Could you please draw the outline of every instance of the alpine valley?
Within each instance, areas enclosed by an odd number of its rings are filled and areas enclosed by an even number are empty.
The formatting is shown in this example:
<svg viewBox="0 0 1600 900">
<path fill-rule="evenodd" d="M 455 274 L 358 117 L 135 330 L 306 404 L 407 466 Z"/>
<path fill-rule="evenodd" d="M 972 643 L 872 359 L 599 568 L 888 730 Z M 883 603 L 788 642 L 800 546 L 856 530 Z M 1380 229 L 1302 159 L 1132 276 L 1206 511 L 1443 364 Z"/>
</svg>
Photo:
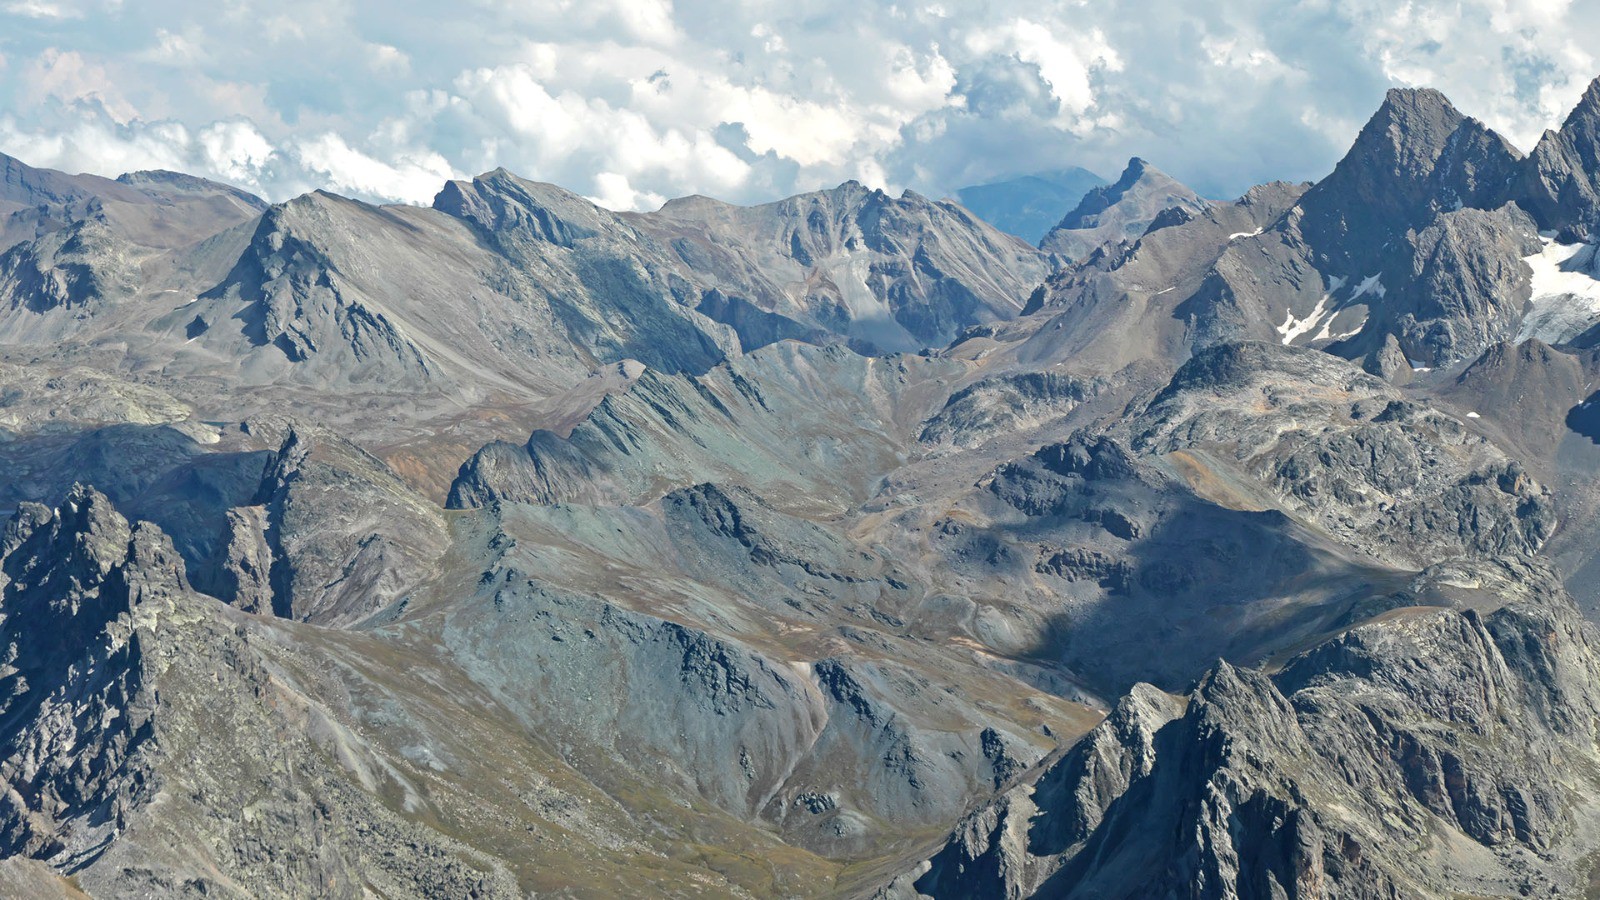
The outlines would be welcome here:
<svg viewBox="0 0 1600 900">
<path fill-rule="evenodd" d="M 442 185 L 431 206 L 376 206 L 318 191 L 274 206 L 236 189 L 168 171 L 72 176 L 0 156 L 0 635 L 0 895 L 20 897 L 334 897 L 1372 898 L 1600 897 L 1600 388 L 1600 81 L 1527 156 L 1433 90 L 1392 90 L 1330 175 L 1313 184 L 1266 183 L 1231 201 L 1209 201 L 1141 159 L 1085 195 L 1035 247 L 950 202 L 848 184 L 751 208 L 693 195 L 649 213 L 617 213 L 503 170 Z M 1038 217 L 1024 178 L 983 193 L 993 216 Z"/>
</svg>

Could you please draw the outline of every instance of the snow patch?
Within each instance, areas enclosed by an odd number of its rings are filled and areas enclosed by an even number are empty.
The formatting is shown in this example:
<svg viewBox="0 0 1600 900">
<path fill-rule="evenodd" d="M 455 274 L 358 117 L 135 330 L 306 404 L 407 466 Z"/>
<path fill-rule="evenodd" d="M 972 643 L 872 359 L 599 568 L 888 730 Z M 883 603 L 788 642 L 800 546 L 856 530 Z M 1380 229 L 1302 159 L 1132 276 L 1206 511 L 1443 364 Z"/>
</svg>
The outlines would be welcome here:
<svg viewBox="0 0 1600 900">
<path fill-rule="evenodd" d="M 1365 325 L 1371 312 L 1364 309 L 1360 319 L 1351 329 L 1337 333 L 1331 333 L 1331 327 L 1341 309 L 1327 317 L 1318 333 L 1312 340 L 1330 339 L 1335 340 L 1340 340 L 1354 336 L 1359 333 Z"/>
<path fill-rule="evenodd" d="M 1263 233 L 1264 228 L 1257 228 L 1255 231 L 1234 233 L 1229 235 L 1228 240 L 1232 241 L 1237 239 L 1257 236 Z"/>
<path fill-rule="evenodd" d="M 1600 319 L 1600 269 L 1597 269 L 1596 244 L 1561 244 L 1546 238 L 1542 252 L 1523 258 L 1533 272 L 1530 304 L 1517 337 L 1518 341 L 1537 339 L 1550 344 L 1563 343 L 1576 337 Z"/>
<path fill-rule="evenodd" d="M 1286 311 L 1286 321 L 1277 329 L 1282 338 L 1282 344 L 1287 346 L 1300 337 L 1311 332 L 1321 324 L 1324 317 L 1327 313 L 1327 306 L 1330 295 L 1324 294 L 1313 309 L 1305 319 L 1296 319 L 1292 310 Z"/>
<path fill-rule="evenodd" d="M 1375 274 L 1362 280 L 1347 302 L 1353 301 L 1368 294 L 1372 294 L 1380 298 L 1386 296 L 1386 287 L 1381 283 L 1380 276 Z"/>
<path fill-rule="evenodd" d="M 1467 418 L 1474 419 L 1480 418 L 1480 414 L 1474 411 L 1467 413 Z"/>
<path fill-rule="evenodd" d="M 1377 276 L 1372 276 L 1364 280 L 1354 293 L 1344 301 L 1336 302 L 1330 307 L 1333 296 L 1347 284 L 1347 279 L 1340 276 L 1329 276 L 1327 280 L 1328 288 L 1305 319 L 1297 319 L 1291 310 L 1287 311 L 1285 322 L 1277 328 L 1284 345 L 1289 345 L 1302 336 L 1310 334 L 1313 341 L 1327 339 L 1341 339 L 1356 335 L 1364 326 L 1370 313 L 1364 311 L 1360 321 L 1355 325 L 1354 329 L 1336 334 L 1331 333 L 1332 323 L 1339 314 L 1350 308 L 1355 301 L 1370 292 L 1383 297 L 1384 289 Z"/>
</svg>

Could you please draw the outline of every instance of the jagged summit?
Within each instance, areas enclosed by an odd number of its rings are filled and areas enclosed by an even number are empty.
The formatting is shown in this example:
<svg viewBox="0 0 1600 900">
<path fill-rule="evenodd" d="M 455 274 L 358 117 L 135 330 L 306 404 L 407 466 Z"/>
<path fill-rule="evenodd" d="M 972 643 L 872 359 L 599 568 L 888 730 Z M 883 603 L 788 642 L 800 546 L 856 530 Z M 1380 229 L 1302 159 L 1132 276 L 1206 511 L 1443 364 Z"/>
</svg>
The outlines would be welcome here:
<svg viewBox="0 0 1600 900">
<path fill-rule="evenodd" d="M 1571 133 L 1580 129 L 1594 130 L 1600 123 L 1600 76 L 1591 81 L 1577 103 L 1565 119 L 1561 130 Z"/>
<path fill-rule="evenodd" d="M 1090 190 L 1075 207 L 1041 240 L 1040 249 L 1074 260 L 1083 260 L 1098 247 L 1138 237 L 1161 212 L 1175 208 L 1191 214 L 1207 209 L 1208 203 L 1191 190 L 1141 158 L 1131 159 L 1115 183 Z"/>
<path fill-rule="evenodd" d="M 1522 155 L 1499 135 L 1458 111 L 1441 92 L 1431 89 L 1392 89 L 1331 174 L 1303 197 L 1302 232 L 1338 266 L 1360 265 L 1409 229 L 1422 230 L 1435 214 L 1463 207 L 1494 208 L 1507 202 L 1507 184 L 1515 175 Z"/>
<path fill-rule="evenodd" d="M 1059 228 L 1071 229 L 1092 228 L 1100 224 L 1097 217 L 1128 194 L 1136 184 L 1148 177 L 1152 180 L 1168 178 L 1165 174 L 1153 169 L 1145 160 L 1135 157 L 1130 159 L 1116 181 L 1109 185 L 1089 191 L 1074 209 L 1069 212 L 1058 224 Z"/>
<path fill-rule="evenodd" d="M 1517 200 L 1535 216 L 1542 228 L 1560 231 L 1567 240 L 1593 240 L 1600 222 L 1600 154 L 1600 79 L 1595 79 L 1586 90 L 1559 130 L 1546 131 L 1531 154 L 1517 184 Z"/>
<path fill-rule="evenodd" d="M 575 241 L 597 235 L 606 227 L 607 213 L 580 196 L 555 185 L 522 179 L 502 167 L 467 182 L 448 181 L 432 202 L 434 209 L 476 224 L 490 232 L 515 232 L 525 227 L 545 240 L 561 246 L 570 246 Z"/>
<path fill-rule="evenodd" d="M 1394 168 L 1424 168 L 1436 159 L 1455 130 L 1467 119 L 1442 92 L 1431 88 L 1391 88 L 1386 93 L 1382 104 L 1357 135 L 1354 147 Z"/>
</svg>

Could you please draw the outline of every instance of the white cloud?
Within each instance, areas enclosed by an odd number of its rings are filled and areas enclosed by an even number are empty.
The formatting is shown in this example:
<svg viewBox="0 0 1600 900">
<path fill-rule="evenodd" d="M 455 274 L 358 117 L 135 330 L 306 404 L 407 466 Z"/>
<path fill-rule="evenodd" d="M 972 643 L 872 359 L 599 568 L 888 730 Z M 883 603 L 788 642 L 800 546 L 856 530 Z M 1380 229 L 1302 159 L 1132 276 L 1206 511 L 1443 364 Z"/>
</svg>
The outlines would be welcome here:
<svg viewBox="0 0 1600 900">
<path fill-rule="evenodd" d="M 235 0 L 199 7 L 176 0 L 1 0 L 6 76 L 0 80 L 0 149 L 37 163 L 104 171 L 156 164 L 232 181 L 279 200 L 315 184 L 376 199 L 427 202 L 445 177 L 505 166 L 619 207 L 644 208 L 692 191 L 754 202 L 851 178 L 939 195 L 981 178 L 1076 164 L 1113 176 L 1127 157 L 1140 154 L 1213 195 L 1237 194 L 1256 180 L 1317 177 L 1329 169 L 1390 85 L 1429 83 L 1524 147 L 1563 116 L 1596 71 L 1600 4 L 1553 0 L 1231 0 L 1200 6 L 1180 0 L 1153 0 L 1134 10 L 1123 4 L 1040 4 L 1023 0 L 941 0 L 936 4 L 811 0 L 676 4 L 668 0 L 468 0 L 466 12 L 405 0 Z"/>
<path fill-rule="evenodd" d="M 35 103 L 54 102 L 65 106 L 98 108 L 119 123 L 126 123 L 136 116 L 137 110 L 125 97 L 106 68 L 75 51 L 62 51 L 53 47 L 45 49 L 20 76 L 22 97 Z"/>
<path fill-rule="evenodd" d="M 226 180 L 237 184 L 252 185 L 260 184 L 263 170 L 275 153 L 275 148 L 251 123 L 244 121 L 217 122 L 198 133 L 198 141 L 206 171 L 219 175 Z"/>
<path fill-rule="evenodd" d="M 208 63 L 208 55 L 204 49 L 204 36 L 197 31 L 189 33 L 176 33 L 161 28 L 156 31 L 154 45 L 139 56 L 141 60 L 161 65 L 186 66 Z"/>
<path fill-rule="evenodd" d="M 414 203 L 427 203 L 447 181 L 461 177 L 442 156 L 435 153 L 404 155 L 390 162 L 382 161 L 353 148 L 340 135 L 328 133 L 296 143 L 291 152 L 308 172 L 323 176 L 331 189 Z"/>
<path fill-rule="evenodd" d="M 1035 66 L 1058 106 L 1060 124 L 1069 130 L 1077 126 L 1079 118 L 1095 104 L 1095 94 L 1091 79 L 1095 70 L 1119 71 L 1122 66 L 1120 57 L 1107 43 L 1104 35 L 1098 28 L 1074 32 L 1065 27 L 1058 29 L 1030 19 L 1019 17 L 998 28 L 970 33 L 967 37 L 967 47 L 977 55 L 1010 54 L 1021 62 Z"/>
<path fill-rule="evenodd" d="M 410 59 L 408 55 L 394 46 L 383 44 L 368 44 L 365 49 L 371 68 L 376 72 L 390 74 L 402 74 L 410 70 Z"/>
<path fill-rule="evenodd" d="M 190 134 L 182 124 L 171 122 L 133 128 L 119 128 L 106 121 L 84 121 L 68 129 L 41 133 L 24 131 L 13 118 L 0 119 L 0 140 L 12 155 L 43 165 L 74 172 L 106 172 L 115 174 L 144 169 L 184 169 L 192 160 L 189 150 Z"/>
<path fill-rule="evenodd" d="M 45 0 L 19 0 L 5 4 L 4 10 L 8 14 L 32 19 L 61 20 L 82 18 L 83 12 L 65 4 L 49 2 Z"/>
</svg>

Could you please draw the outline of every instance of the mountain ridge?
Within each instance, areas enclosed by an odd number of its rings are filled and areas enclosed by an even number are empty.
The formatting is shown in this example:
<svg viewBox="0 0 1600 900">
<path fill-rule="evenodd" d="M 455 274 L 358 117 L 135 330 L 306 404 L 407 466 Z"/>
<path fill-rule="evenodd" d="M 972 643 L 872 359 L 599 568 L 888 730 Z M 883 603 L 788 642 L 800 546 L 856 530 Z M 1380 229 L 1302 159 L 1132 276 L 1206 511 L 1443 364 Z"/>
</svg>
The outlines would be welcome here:
<svg viewBox="0 0 1600 900">
<path fill-rule="evenodd" d="M 1315 184 L 1266 183 L 1229 202 L 1204 201 L 1140 159 L 1057 222 L 1071 252 L 1035 249 L 954 203 L 846 184 L 748 208 L 692 196 L 623 214 L 502 169 L 442 185 L 432 207 L 378 206 L 320 191 L 268 206 L 172 172 L 92 181 L 11 167 L 17 235 L 0 265 L 0 730 L 0 889 L 107 895 L 334 896 L 1279 897 L 1575 896 L 1587 889 L 1600 839 L 1600 581 L 1600 423 L 1591 257 L 1600 84 L 1527 158 L 1432 90 L 1391 91 L 1333 172 Z"/>
</svg>

